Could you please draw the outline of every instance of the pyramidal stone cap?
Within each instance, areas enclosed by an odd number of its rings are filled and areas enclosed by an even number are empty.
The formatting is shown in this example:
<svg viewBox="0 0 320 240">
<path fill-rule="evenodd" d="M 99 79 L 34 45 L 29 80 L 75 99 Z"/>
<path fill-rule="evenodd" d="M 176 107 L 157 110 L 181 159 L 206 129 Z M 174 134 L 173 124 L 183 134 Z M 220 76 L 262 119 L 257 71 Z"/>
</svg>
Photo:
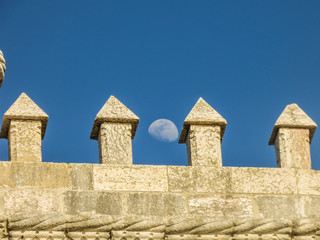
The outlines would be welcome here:
<svg viewBox="0 0 320 240">
<path fill-rule="evenodd" d="M 221 139 L 222 139 L 226 128 L 227 122 L 224 118 L 207 103 L 204 99 L 200 97 L 190 112 L 187 116 L 184 122 L 182 131 L 181 132 L 179 140 L 179 143 L 185 143 L 189 129 L 190 125 L 220 125 L 221 127 Z"/>
<path fill-rule="evenodd" d="M 274 127 L 269 141 L 269 145 L 274 145 L 278 131 L 279 128 L 298 128 L 309 129 L 310 135 L 309 133 L 310 143 L 311 143 L 313 137 L 317 127 L 317 124 L 301 109 L 298 105 L 294 103 L 294 104 L 287 105 L 283 112 L 282 113 L 277 120 Z"/>
<path fill-rule="evenodd" d="M 22 93 L 19 97 L 10 108 L 9 108 L 5 114 L 3 119 L 2 126 L 0 134 L 0 138 L 7 138 L 8 136 L 8 132 L 11 120 L 40 120 L 42 124 L 41 135 L 42 139 L 44 139 L 46 129 L 49 117 L 43 110 L 39 107 L 24 93 Z"/>
<path fill-rule="evenodd" d="M 111 95 L 110 97 L 95 118 L 91 133 L 90 138 L 91 139 L 97 140 L 98 139 L 100 127 L 101 123 L 105 122 L 122 123 L 131 123 L 132 125 L 132 140 L 134 137 L 138 126 L 139 120 L 139 118 L 115 97 Z"/>
</svg>

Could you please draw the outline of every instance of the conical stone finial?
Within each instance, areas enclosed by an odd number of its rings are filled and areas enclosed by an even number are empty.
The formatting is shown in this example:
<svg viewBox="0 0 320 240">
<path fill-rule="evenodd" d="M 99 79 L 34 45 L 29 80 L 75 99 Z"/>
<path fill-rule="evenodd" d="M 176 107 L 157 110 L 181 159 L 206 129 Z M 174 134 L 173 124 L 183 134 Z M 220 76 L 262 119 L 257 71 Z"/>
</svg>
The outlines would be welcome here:
<svg viewBox="0 0 320 240">
<path fill-rule="evenodd" d="M 4 59 L 2 51 L 0 49 L 0 88 L 2 84 L 5 76 L 6 67 L 5 63 L 5 59 Z"/>
<path fill-rule="evenodd" d="M 276 150 L 277 162 L 278 167 L 285 168 L 291 168 L 310 169 L 311 167 L 310 144 L 314 135 L 317 126 L 315 122 L 296 104 L 289 104 L 284 110 L 276 122 L 274 127 L 269 141 L 269 145 L 274 145 Z"/>
<path fill-rule="evenodd" d="M 22 93 L 12 106 L 9 109 L 5 114 L 3 119 L 2 126 L 0 134 L 0 138 L 7 138 L 9 142 L 9 161 L 28 162 L 42 162 L 41 149 L 41 141 L 44 137 L 48 120 L 48 115 L 42 110 L 24 93 Z"/>
<path fill-rule="evenodd" d="M 215 166 L 222 167 L 221 143 L 227 124 L 226 120 L 205 101 L 201 97 L 199 99 L 190 112 L 184 121 L 183 128 L 180 135 L 179 143 L 186 143 L 187 147 L 189 165 L 198 166 L 198 165 L 209 166 Z"/>
<path fill-rule="evenodd" d="M 131 142 L 135 135 L 139 121 L 139 118 L 124 105 L 116 98 L 113 96 L 111 96 L 96 116 L 91 133 L 90 138 L 98 141 L 99 149 L 99 155 L 100 163 L 109 164 L 119 164 L 132 165 L 132 142 Z"/>
</svg>

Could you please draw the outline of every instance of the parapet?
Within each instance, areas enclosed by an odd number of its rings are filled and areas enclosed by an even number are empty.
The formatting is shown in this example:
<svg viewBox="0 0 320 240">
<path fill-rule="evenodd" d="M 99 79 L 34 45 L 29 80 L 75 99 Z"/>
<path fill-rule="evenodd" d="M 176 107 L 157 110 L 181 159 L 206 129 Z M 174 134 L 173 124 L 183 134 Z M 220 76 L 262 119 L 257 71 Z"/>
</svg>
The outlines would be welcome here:
<svg viewBox="0 0 320 240">
<path fill-rule="evenodd" d="M 296 104 L 288 105 L 277 121 L 268 143 L 275 146 L 278 168 L 223 167 L 221 144 L 227 121 L 206 102 L 201 97 L 185 119 L 179 142 L 186 144 L 190 166 L 166 166 L 134 165 L 132 161 L 132 141 L 138 128 L 139 118 L 112 95 L 94 119 L 91 138 L 98 141 L 100 164 L 80 164 L 50 163 L 42 162 L 41 151 L 41 144 L 46 128 L 48 117 L 26 94 L 22 94 L 9 110 L 5 113 L 0 137 L 8 139 L 9 151 L 9 161 L 0 162 L 0 228 L 2 228 L 2 238 L 11 239 L 73 239 L 77 240 L 90 239 L 134 240 L 167 239 L 209 240 L 280 239 L 320 239 L 320 172 L 311 169 L 310 146 L 311 140 L 317 126 Z"/>
</svg>

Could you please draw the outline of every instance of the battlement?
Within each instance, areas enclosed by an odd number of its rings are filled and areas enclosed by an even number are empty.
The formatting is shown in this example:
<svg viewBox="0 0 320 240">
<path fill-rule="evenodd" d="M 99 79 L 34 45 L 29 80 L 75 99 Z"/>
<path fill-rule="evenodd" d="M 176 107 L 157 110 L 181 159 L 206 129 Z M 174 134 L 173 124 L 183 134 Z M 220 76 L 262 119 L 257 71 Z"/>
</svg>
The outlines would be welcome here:
<svg viewBox="0 0 320 240">
<path fill-rule="evenodd" d="M 24 92 L 4 115 L 0 137 L 8 139 L 9 161 L 0 161 L 0 217 L 1 239 L 111 239 L 115 240 L 164 239 L 207 239 L 320 239 L 320 172 L 311 169 L 310 145 L 317 126 L 296 104 L 288 105 L 278 119 L 272 132 L 269 143 L 275 146 L 278 168 L 222 167 L 221 143 L 228 122 L 206 102 L 201 97 L 185 119 L 179 142 L 187 145 L 189 166 L 167 166 L 133 165 L 131 142 L 137 130 L 139 118 L 112 95 L 95 118 L 90 138 L 98 141 L 100 164 L 71 164 L 42 162 L 41 142 L 45 135 L 48 117 Z"/>
</svg>

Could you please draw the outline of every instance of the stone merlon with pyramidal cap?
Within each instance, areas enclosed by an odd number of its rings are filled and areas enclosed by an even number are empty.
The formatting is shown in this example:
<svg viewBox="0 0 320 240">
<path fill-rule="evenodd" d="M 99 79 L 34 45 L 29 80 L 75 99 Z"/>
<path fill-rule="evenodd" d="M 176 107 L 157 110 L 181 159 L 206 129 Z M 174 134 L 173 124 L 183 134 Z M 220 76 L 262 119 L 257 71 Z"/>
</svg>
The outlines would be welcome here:
<svg viewBox="0 0 320 240">
<path fill-rule="evenodd" d="M 228 122 L 204 100 L 200 98 L 185 119 L 179 141 L 186 144 L 189 166 L 170 166 L 134 165 L 132 159 L 132 143 L 140 119 L 116 98 L 112 95 L 99 112 L 94 120 L 90 138 L 98 141 L 99 155 L 99 164 L 61 163 L 42 162 L 41 141 L 44 137 L 49 116 L 35 104 L 26 94 L 22 94 L 4 115 L 0 137 L 8 139 L 9 153 L 8 161 L 0 161 L 0 234 L 2 239 L 9 240 L 25 239 L 30 240 L 179 240 L 299 240 L 320 239 L 320 172 L 311 169 L 310 144 L 317 126 L 296 104 L 288 105 L 275 123 L 269 143 L 276 149 L 277 168 L 225 167 L 222 162 L 221 143 Z"/>
</svg>

